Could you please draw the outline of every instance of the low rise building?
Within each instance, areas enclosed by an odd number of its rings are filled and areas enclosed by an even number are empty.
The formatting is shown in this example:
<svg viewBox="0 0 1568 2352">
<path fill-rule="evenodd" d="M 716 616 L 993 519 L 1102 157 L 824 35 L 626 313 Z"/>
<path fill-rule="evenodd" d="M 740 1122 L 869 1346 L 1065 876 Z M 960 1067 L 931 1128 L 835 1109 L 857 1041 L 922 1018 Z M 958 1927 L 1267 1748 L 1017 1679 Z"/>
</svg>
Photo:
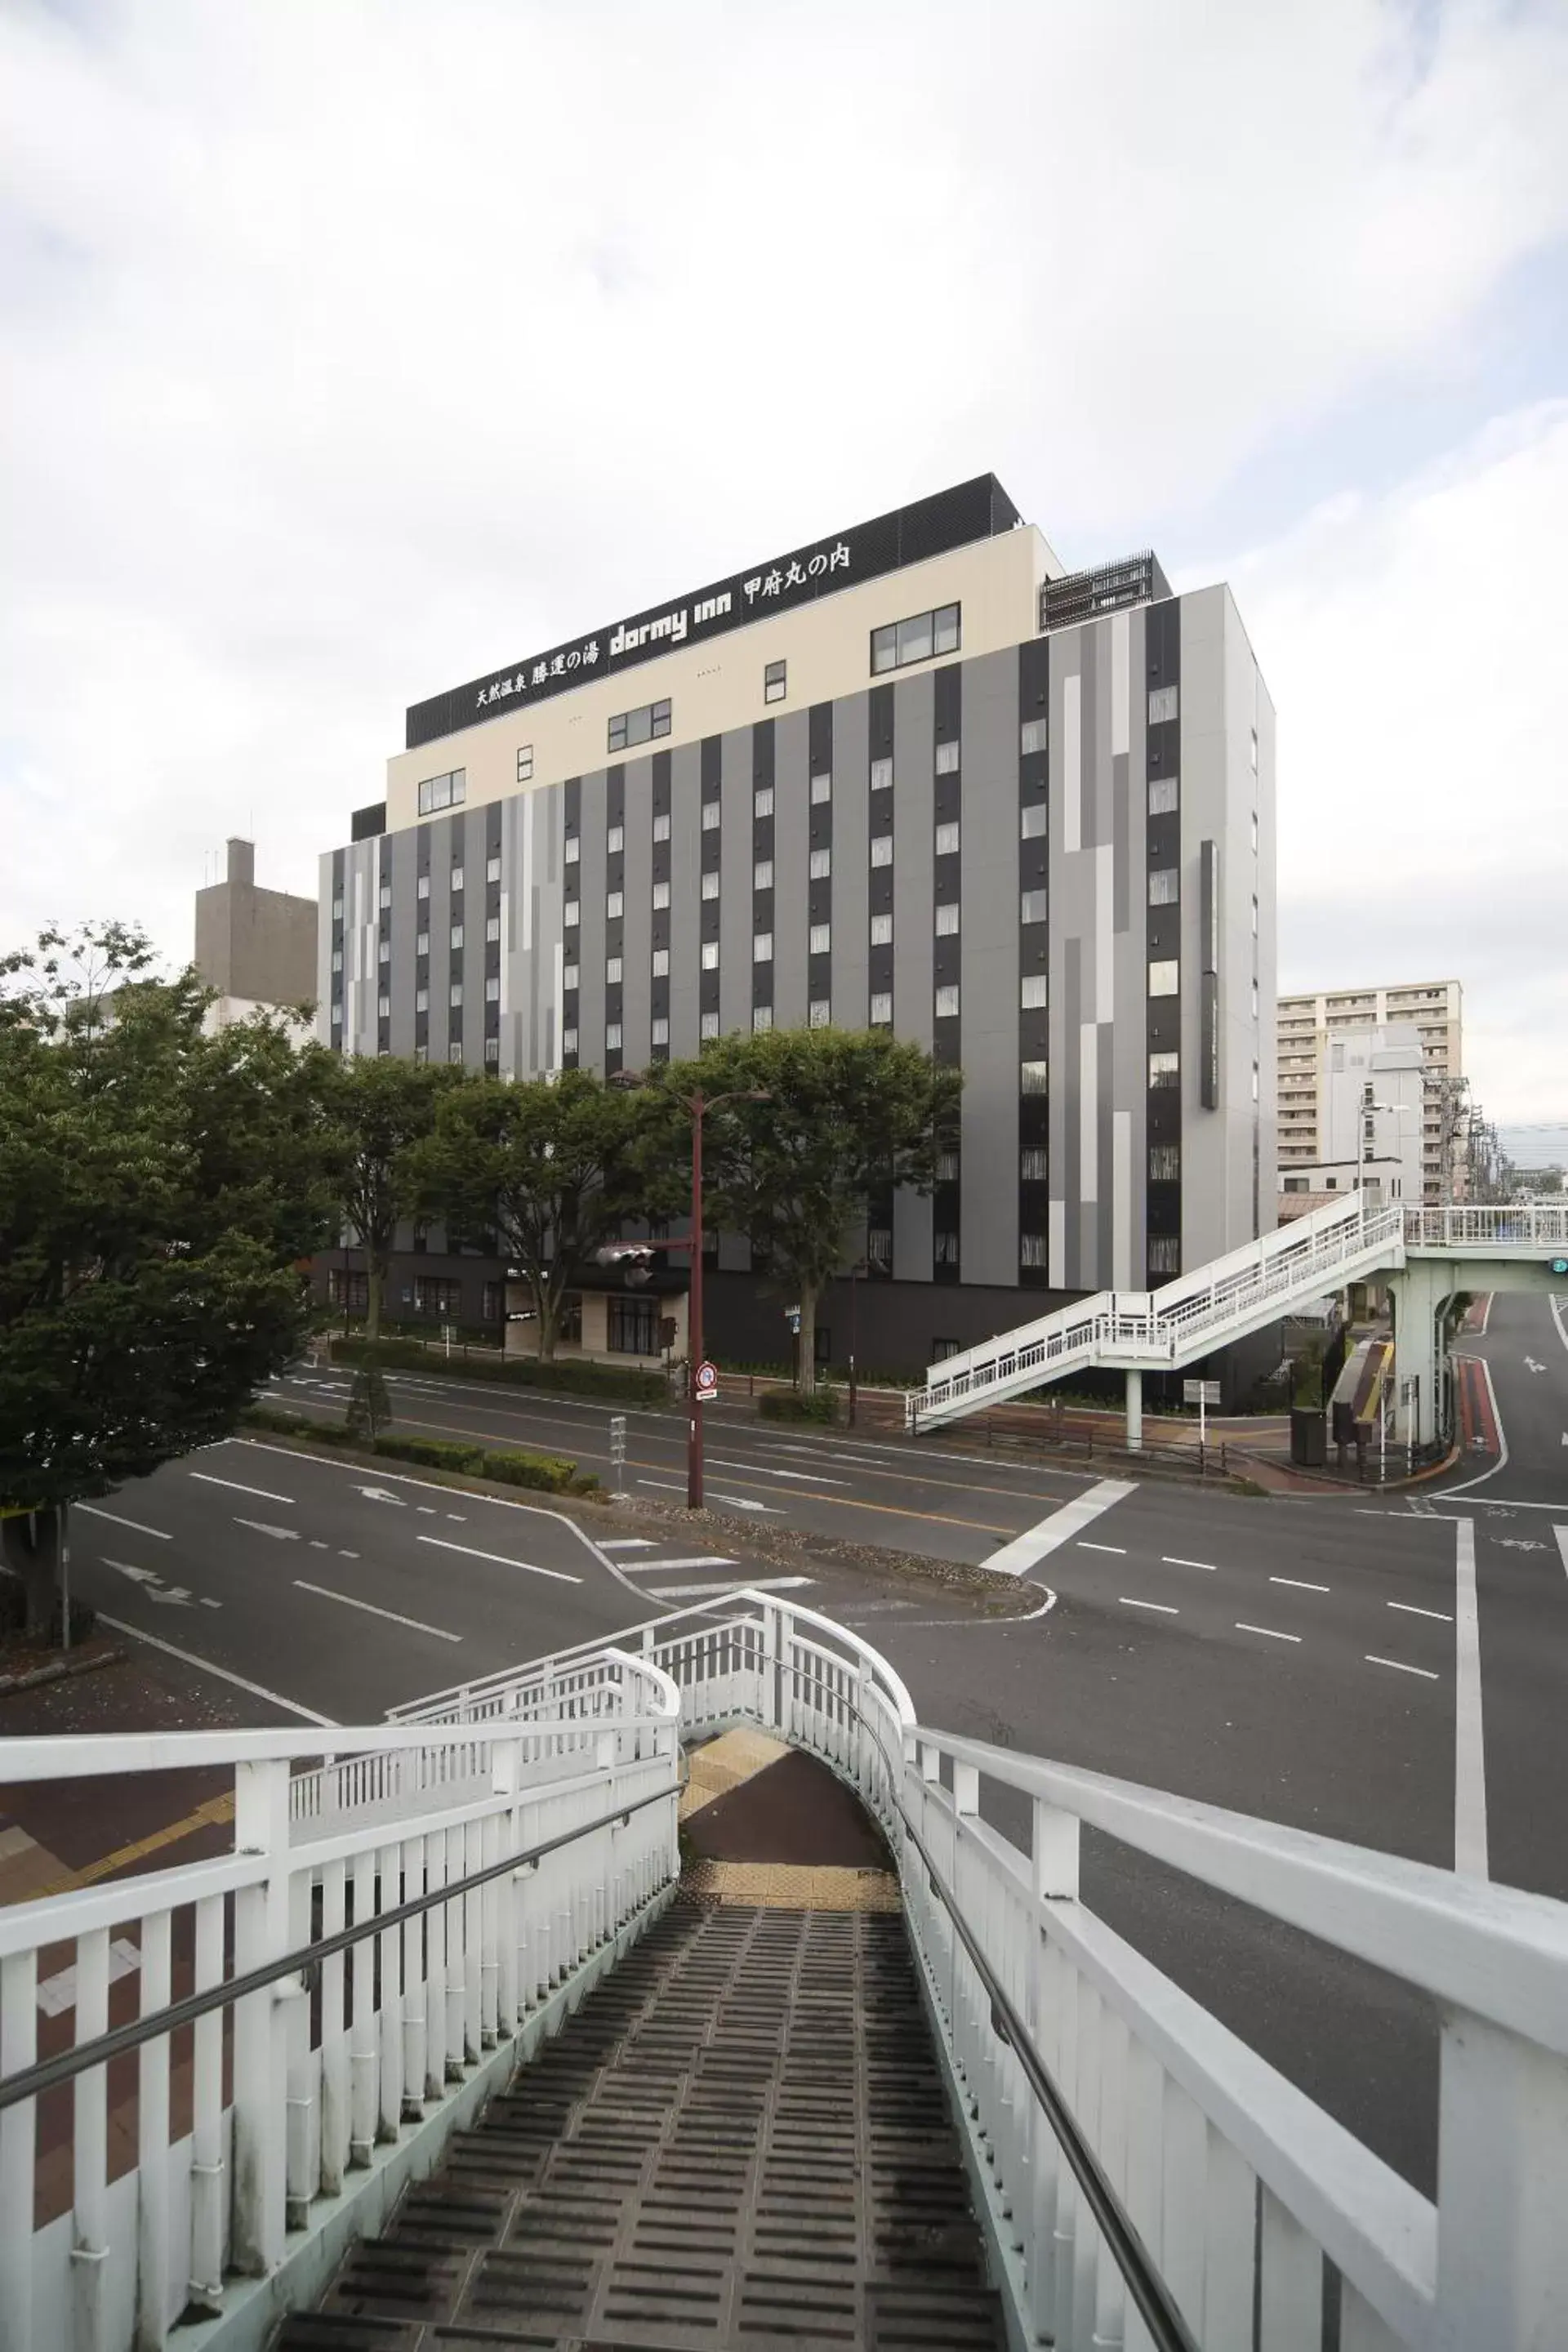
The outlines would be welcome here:
<svg viewBox="0 0 1568 2352">
<path fill-rule="evenodd" d="M 1419 1049 L 1421 1081 L 1421 1184 L 1415 1199 L 1431 1206 L 1465 1197 L 1466 1168 L 1461 983 L 1455 980 L 1286 995 L 1279 999 L 1277 1015 L 1277 1128 L 1281 1209 L 1321 1190 L 1310 1180 L 1325 1162 L 1344 1156 L 1328 1144 L 1326 1127 L 1334 1047 L 1350 1037 L 1397 1028 L 1413 1032 Z"/>
</svg>

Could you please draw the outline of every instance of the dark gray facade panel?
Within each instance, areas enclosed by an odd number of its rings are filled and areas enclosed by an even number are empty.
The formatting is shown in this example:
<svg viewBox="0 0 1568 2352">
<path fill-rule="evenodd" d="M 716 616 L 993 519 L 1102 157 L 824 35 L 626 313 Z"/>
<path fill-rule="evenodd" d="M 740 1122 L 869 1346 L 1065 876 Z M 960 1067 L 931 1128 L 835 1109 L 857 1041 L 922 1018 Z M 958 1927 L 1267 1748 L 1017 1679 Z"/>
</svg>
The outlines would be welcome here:
<svg viewBox="0 0 1568 2352">
<path fill-rule="evenodd" d="M 468 810 L 461 824 L 465 877 L 463 1043 L 465 1065 L 472 1071 L 483 1068 L 486 907 L 488 896 L 486 880 L 489 805 Z"/>
<path fill-rule="evenodd" d="M 806 714 L 799 714 L 799 737 L 775 727 L 773 945 L 774 965 L 774 1025 L 781 1028 L 805 1025 L 808 1016 L 808 932 L 809 807 L 808 803 Z M 789 770 L 783 772 L 781 735 L 791 747 Z"/>
<path fill-rule="evenodd" d="M 671 903 L 669 911 L 671 1058 L 689 1058 L 697 1053 L 700 1041 L 699 994 L 700 930 L 700 800 L 701 774 L 700 744 L 693 742 L 675 749 L 671 763 Z"/>
<path fill-rule="evenodd" d="M 963 665 L 962 742 L 963 821 L 961 904 L 961 1011 L 964 1085 L 961 1119 L 960 1257 L 963 1284 L 1016 1286 L 1018 1264 L 1018 1021 L 1020 978 L 1017 914 L 1019 818 L 1016 782 L 1019 715 L 1016 654 L 1009 651 Z"/>
<path fill-rule="evenodd" d="M 934 688 L 930 671 L 895 684 L 893 769 L 894 822 L 894 1025 L 899 1035 L 929 1050 L 932 1045 L 934 964 Z M 895 1203 L 893 1262 L 894 1279 L 931 1280 L 934 1220 L 932 1199 L 900 1192 Z"/>
<path fill-rule="evenodd" d="M 599 769 L 584 775 L 581 783 L 581 847 L 578 872 L 581 893 L 579 1030 L 579 1060 L 582 1067 L 603 1068 L 605 1011 L 605 991 L 607 800 L 605 770 Z"/>
<path fill-rule="evenodd" d="M 863 1028 L 868 1021 L 868 700 L 864 693 L 840 699 L 833 709 L 833 929 L 834 1012 L 836 1023 L 847 1028 Z"/>
<path fill-rule="evenodd" d="M 744 727 L 723 737 L 721 776 L 720 1022 L 721 1034 L 751 1029 L 752 935 L 752 730 Z"/>
<path fill-rule="evenodd" d="M 625 911 L 623 935 L 623 1066 L 628 1070 L 642 1070 L 650 1057 L 652 837 L 652 758 L 646 756 L 628 761 L 626 770 L 624 835 Z"/>
<path fill-rule="evenodd" d="M 414 982 L 416 924 L 416 871 L 417 834 L 410 829 L 390 837 L 384 846 L 390 853 L 393 889 L 390 932 L 392 954 L 390 968 L 392 1008 L 389 1048 L 395 1056 L 412 1058 L 415 1045 Z"/>
</svg>

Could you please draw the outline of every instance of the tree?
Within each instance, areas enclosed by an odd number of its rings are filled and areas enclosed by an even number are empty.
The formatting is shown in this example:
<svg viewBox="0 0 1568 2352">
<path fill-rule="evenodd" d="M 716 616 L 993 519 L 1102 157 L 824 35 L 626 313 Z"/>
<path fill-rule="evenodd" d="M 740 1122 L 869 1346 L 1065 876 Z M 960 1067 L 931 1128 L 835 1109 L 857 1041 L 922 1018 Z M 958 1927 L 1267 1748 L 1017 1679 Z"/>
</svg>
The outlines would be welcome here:
<svg viewBox="0 0 1568 2352">
<path fill-rule="evenodd" d="M 850 1239 L 876 1194 L 892 1186 L 931 1191 L 940 1149 L 955 1141 L 962 1074 L 884 1031 L 854 1032 L 827 1028 L 733 1034 L 710 1044 L 696 1063 L 671 1066 L 665 1082 L 673 1097 L 763 1094 L 766 1100 L 734 1100 L 704 1128 L 704 1193 L 707 1223 L 748 1237 L 755 1258 L 800 1307 L 800 1383 L 808 1393 L 815 1388 L 816 1307 L 824 1286 L 842 1269 Z"/>
<path fill-rule="evenodd" d="M 679 1203 L 684 1183 L 663 1100 L 607 1086 L 593 1072 L 578 1070 L 547 1079 L 479 1083 L 445 1098 L 433 1134 L 411 1159 L 422 1207 L 460 1240 L 477 1243 L 492 1234 L 503 1256 L 519 1266 L 534 1299 L 542 1360 L 553 1360 L 564 1292 L 598 1248 L 616 1235 L 627 1219 L 662 1216 Z"/>
<path fill-rule="evenodd" d="M 241 1407 L 295 1355 L 310 1318 L 300 1263 L 329 1238 L 332 1213 L 321 1099 L 324 1056 L 314 1047 L 297 1055 L 280 1024 L 264 1016 L 205 1037 L 202 1021 L 211 996 L 190 971 L 166 985 L 143 979 L 152 953 L 140 933 L 111 926 L 68 940 L 54 932 L 0 963 L 0 1554 L 26 1580 L 29 1629 L 47 1622 L 58 1564 L 62 1510 L 232 1431 Z"/>
<path fill-rule="evenodd" d="M 422 1066 L 388 1055 L 335 1059 L 328 1091 L 335 1135 L 337 1198 L 343 1217 L 356 1234 L 365 1259 L 367 1280 L 366 1341 L 374 1348 L 379 1341 L 384 1286 L 399 1223 L 416 1214 L 419 1202 L 411 1154 L 434 1130 L 439 1103 L 450 1091 L 480 1085 L 449 1065 Z"/>
</svg>

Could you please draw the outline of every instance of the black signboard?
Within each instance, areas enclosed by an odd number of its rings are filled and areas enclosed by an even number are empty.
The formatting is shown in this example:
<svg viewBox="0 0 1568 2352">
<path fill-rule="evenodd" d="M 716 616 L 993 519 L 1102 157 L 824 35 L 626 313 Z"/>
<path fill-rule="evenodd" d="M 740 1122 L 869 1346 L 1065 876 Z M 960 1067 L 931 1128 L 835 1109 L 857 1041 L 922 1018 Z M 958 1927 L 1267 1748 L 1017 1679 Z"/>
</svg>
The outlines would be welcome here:
<svg viewBox="0 0 1568 2352">
<path fill-rule="evenodd" d="M 440 694 L 407 709 L 405 742 L 408 749 L 581 686 L 595 677 L 663 656 L 683 643 L 700 642 L 758 619 L 967 543 L 1009 530 L 1019 522 L 1019 514 L 994 475 L 987 474 L 616 623 Z"/>
</svg>

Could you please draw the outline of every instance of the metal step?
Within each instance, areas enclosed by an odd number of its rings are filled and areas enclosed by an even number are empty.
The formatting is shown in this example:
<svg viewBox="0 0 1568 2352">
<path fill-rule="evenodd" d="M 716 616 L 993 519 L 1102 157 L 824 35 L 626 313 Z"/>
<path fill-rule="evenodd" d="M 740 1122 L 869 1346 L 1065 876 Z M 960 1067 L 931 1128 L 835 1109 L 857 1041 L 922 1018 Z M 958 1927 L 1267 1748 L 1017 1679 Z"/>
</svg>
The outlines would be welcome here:
<svg viewBox="0 0 1568 2352">
<path fill-rule="evenodd" d="M 469 2130 L 456 2136 L 441 2172 L 407 2192 L 385 2233 L 352 2251 L 318 2313 L 290 2317 L 276 2340 L 283 2352 L 995 2352 L 1005 2343 L 998 2297 L 986 2283 L 980 2236 L 900 1916 L 705 1907 L 679 1901 Z"/>
</svg>

